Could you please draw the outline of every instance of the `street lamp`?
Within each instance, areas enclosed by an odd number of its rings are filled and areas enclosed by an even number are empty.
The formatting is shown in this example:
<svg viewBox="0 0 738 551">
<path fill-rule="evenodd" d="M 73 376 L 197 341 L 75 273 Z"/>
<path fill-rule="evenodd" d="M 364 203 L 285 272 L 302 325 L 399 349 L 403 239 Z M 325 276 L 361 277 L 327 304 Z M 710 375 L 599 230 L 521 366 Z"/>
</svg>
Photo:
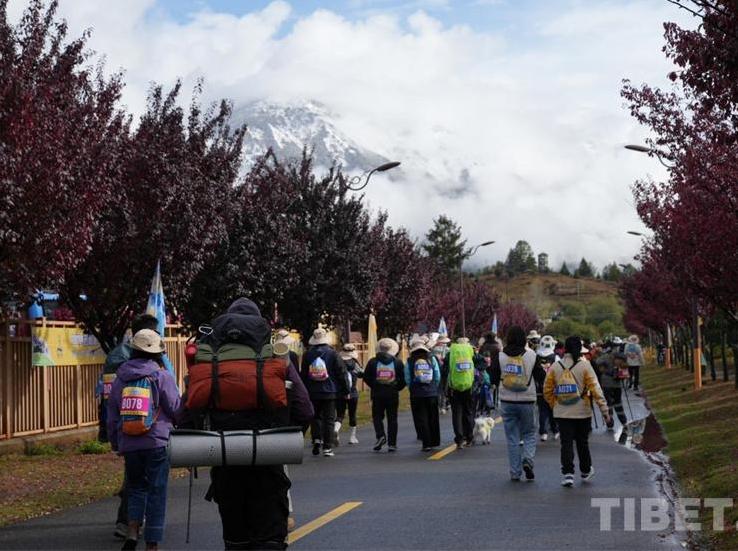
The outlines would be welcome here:
<svg viewBox="0 0 738 551">
<path fill-rule="evenodd" d="M 383 164 L 369 171 L 365 171 L 363 174 L 355 176 L 352 178 L 344 185 L 346 189 L 353 191 L 360 191 L 366 188 L 372 175 L 376 172 L 382 172 L 390 170 L 399 166 L 401 163 L 397 161 L 391 161 Z"/>
<path fill-rule="evenodd" d="M 666 152 L 653 148 L 647 147 L 642 145 L 634 144 L 629 144 L 624 146 L 628 150 L 637 152 L 642 153 L 652 154 L 657 157 L 657 158 L 662 165 L 668 169 L 672 169 L 675 165 L 667 162 L 663 160 L 669 156 Z"/>
<path fill-rule="evenodd" d="M 464 280 L 463 273 L 463 265 L 464 259 L 462 256 L 459 266 L 460 280 L 461 302 L 462 333 L 462 336 L 466 337 L 465 314 Z M 495 243 L 495 241 L 486 241 L 470 249 L 469 253 L 466 258 L 469 258 L 475 254 L 479 248 L 484 247 L 491 245 Z"/>
</svg>

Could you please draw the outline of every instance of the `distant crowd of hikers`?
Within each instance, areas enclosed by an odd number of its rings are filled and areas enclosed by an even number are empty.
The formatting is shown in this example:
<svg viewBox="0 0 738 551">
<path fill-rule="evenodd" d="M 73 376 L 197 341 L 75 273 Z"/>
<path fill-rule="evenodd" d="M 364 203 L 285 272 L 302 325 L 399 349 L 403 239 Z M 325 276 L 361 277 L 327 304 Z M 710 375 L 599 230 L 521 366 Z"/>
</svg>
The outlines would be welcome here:
<svg viewBox="0 0 738 551">
<path fill-rule="evenodd" d="M 621 399 L 629 387 L 638 390 L 643 353 L 636 337 L 608 340 L 600 346 L 573 335 L 562 341 L 514 326 L 508 329 L 504 342 L 494 334 L 484 336 L 473 346 L 465 336 L 413 335 L 409 340 L 409 357 L 404 363 L 398 356 L 401 346 L 392 338 L 379 339 L 376 354 L 363 367 L 354 343 L 335 349 L 325 328 L 316 328 L 301 359 L 295 354 L 291 335 L 286 329 L 274 332 L 253 302 L 241 297 L 202 334 L 188 359 L 189 370 L 183 396 L 165 365 L 165 346 L 153 316 L 142 315 L 133 320 L 131 340 L 109 353 L 102 377 L 101 435 L 125 459 L 125 472 L 114 535 L 124 540 L 122 549 L 136 549 L 141 534 L 147 549 L 157 549 L 164 533 L 169 461 L 166 448 L 173 427 L 218 431 L 266 429 L 290 426 L 309 428 L 313 456 L 333 457 L 344 421 L 348 415 L 348 445 L 358 445 L 357 418 L 360 379 L 371 391 L 371 411 L 376 440 L 372 450 L 397 452 L 399 395 L 407 386 L 415 432 L 423 452 L 431 452 L 441 445 L 440 416 L 450 411 L 456 449 L 489 442 L 489 432 L 501 415 L 507 445 L 511 481 L 535 480 L 536 430 L 541 441 L 560 440 L 562 485 L 570 488 L 575 482 L 574 450 L 576 446 L 582 483 L 590 482 L 595 474 L 588 442 L 596 405 L 609 431 L 615 428 L 615 415 L 625 431 L 628 421 Z M 293 521 L 291 516 L 290 481 L 284 465 L 250 466 L 225 465 L 211 468 L 211 484 L 205 498 L 218 504 L 225 549 L 284 549 Z"/>
</svg>

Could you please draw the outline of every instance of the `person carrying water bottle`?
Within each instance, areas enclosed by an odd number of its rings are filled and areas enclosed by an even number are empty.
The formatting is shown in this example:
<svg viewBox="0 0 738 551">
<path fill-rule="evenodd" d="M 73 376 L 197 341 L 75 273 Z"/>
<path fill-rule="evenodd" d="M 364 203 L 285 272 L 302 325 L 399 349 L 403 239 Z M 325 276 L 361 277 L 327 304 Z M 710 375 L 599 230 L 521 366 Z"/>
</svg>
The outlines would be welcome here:
<svg viewBox="0 0 738 551">
<path fill-rule="evenodd" d="M 128 533 L 122 549 L 136 549 L 139 529 L 145 520 L 144 537 L 147 550 L 158 549 L 158 545 L 163 539 L 169 466 L 167 447 L 170 431 L 181 416 L 183 411 L 178 390 L 173 376 L 165 369 L 161 358 L 166 349 L 161 335 L 150 329 L 142 329 L 133 336 L 131 343 L 131 358 L 119 367 L 108 400 L 108 433 L 112 449 L 124 456 L 126 485 L 128 496 Z"/>
</svg>

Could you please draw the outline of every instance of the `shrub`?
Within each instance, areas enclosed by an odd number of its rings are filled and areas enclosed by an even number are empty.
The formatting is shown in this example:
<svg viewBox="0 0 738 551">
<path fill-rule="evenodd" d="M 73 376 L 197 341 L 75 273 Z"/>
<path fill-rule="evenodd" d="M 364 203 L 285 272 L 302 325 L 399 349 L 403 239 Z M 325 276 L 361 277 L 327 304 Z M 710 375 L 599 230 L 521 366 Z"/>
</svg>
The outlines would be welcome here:
<svg viewBox="0 0 738 551">
<path fill-rule="evenodd" d="M 103 454 L 107 453 L 111 450 L 109 444 L 103 443 L 96 440 L 92 440 L 81 443 L 78 448 L 78 452 L 82 454 L 92 454 L 90 455 Z"/>
<path fill-rule="evenodd" d="M 56 446 L 49 444 L 35 444 L 27 447 L 26 451 L 26 455 L 33 456 L 52 456 L 62 454 L 61 449 Z"/>
</svg>

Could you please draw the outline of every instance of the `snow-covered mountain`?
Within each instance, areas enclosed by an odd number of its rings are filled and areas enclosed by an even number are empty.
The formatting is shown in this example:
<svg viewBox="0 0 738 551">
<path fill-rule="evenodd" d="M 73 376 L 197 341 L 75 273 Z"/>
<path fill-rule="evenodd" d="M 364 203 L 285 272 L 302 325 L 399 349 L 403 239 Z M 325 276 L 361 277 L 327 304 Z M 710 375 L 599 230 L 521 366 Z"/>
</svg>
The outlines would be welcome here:
<svg viewBox="0 0 738 551">
<path fill-rule="evenodd" d="M 313 101 L 289 104 L 281 104 L 264 101 L 258 101 L 237 107 L 234 111 L 233 118 L 235 123 L 247 125 L 248 131 L 244 146 L 245 168 L 249 168 L 256 158 L 272 148 L 279 159 L 299 159 L 305 146 L 312 150 L 315 164 L 322 167 L 330 167 L 334 162 L 342 167 L 346 172 L 361 171 L 373 168 L 388 161 L 385 157 L 363 148 L 337 128 L 335 118 L 325 106 Z"/>
</svg>

